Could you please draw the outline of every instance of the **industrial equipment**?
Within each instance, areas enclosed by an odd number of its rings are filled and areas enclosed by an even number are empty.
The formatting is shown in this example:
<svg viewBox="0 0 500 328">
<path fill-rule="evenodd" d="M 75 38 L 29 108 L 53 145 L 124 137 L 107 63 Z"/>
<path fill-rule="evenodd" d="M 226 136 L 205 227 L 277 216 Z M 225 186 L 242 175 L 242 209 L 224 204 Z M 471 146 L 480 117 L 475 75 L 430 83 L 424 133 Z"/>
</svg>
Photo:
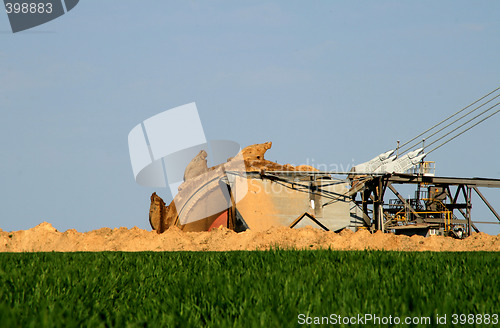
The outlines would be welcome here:
<svg viewBox="0 0 500 328">
<path fill-rule="evenodd" d="M 463 238 L 478 230 L 475 223 L 493 223 L 473 221 L 471 215 L 472 202 L 471 197 L 473 192 L 477 194 L 500 222 L 500 217 L 478 188 L 482 187 L 500 188 L 500 179 L 446 177 L 436 176 L 435 162 L 426 160 L 429 154 L 496 114 L 500 109 L 493 111 L 500 103 L 492 103 L 500 94 L 498 88 L 404 143 L 397 142 L 397 147 L 379 155 L 367 162 L 357 165 L 349 172 L 323 172 L 310 167 L 294 167 L 290 165 L 281 165 L 264 159 L 265 152 L 271 147 L 271 143 L 253 145 L 246 148 L 226 163 L 210 168 L 206 168 L 206 161 L 192 161 L 188 167 L 201 163 L 200 173 L 184 181 L 171 204 L 166 207 L 156 194 L 151 197 L 150 223 L 160 233 L 174 224 L 186 231 L 205 231 L 221 225 L 236 231 L 243 231 L 247 229 L 263 230 L 273 226 L 287 226 L 294 229 L 308 224 L 321 229 L 333 231 L 365 229 L 411 235 L 445 235 Z M 413 197 L 403 197 L 396 189 L 395 185 L 414 185 L 416 189 Z M 393 193 L 395 198 L 387 199 L 386 193 L 387 188 Z M 484 107 L 488 107 L 477 115 L 476 111 Z"/>
</svg>

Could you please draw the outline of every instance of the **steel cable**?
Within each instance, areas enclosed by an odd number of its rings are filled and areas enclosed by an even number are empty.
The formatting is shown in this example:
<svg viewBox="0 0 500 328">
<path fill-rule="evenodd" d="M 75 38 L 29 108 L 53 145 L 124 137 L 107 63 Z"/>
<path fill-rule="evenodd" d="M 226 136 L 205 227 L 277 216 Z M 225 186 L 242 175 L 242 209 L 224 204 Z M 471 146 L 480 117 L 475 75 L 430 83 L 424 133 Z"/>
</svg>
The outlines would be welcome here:
<svg viewBox="0 0 500 328">
<path fill-rule="evenodd" d="M 411 139 L 399 146 L 399 147 L 403 147 L 420 137 L 429 132 L 440 125 L 457 115 L 465 110 L 470 107 L 484 99 L 499 90 L 500 90 L 500 86 L 494 90 L 465 107 L 460 110 L 457 112 L 441 121 L 430 128 Z M 413 148 L 412 146 L 410 149 Z"/>
<path fill-rule="evenodd" d="M 499 112 L 500 112 L 500 108 L 494 112 L 461 132 L 442 143 L 425 154 L 427 154 L 427 155 L 439 148 L 471 129 Z M 483 114 L 484 113 L 481 113 L 474 118 L 461 125 L 455 129 L 444 135 L 440 138 L 434 141 L 430 144 L 427 146 L 429 146 L 435 143 L 448 135 L 453 132 L 462 127 L 479 116 Z M 500 103 L 500 102 L 489 108 L 491 109 L 499 105 Z"/>
<path fill-rule="evenodd" d="M 491 102 L 493 100 L 499 97 L 500 97 L 500 94 L 497 95 L 486 102 L 477 107 L 458 118 L 453 121 L 430 135 L 425 137 L 425 139 L 431 138 L 440 132 L 441 132 L 452 125 L 456 123 L 467 116 L 471 114 L 480 108 Z M 401 154 L 403 154 L 412 149 L 419 144 L 420 144 L 420 141 L 399 152 Z M 476 118 L 481 115 L 482 115 L 493 108 L 494 106 L 487 109 L 489 110 L 484 111 L 476 117 Z M 458 114 L 458 112 L 446 119 L 447 120 L 454 116 Z M 435 125 L 433 128 L 437 127 L 439 125 Z M 426 132 L 428 132 L 432 129 L 430 129 Z"/>
</svg>

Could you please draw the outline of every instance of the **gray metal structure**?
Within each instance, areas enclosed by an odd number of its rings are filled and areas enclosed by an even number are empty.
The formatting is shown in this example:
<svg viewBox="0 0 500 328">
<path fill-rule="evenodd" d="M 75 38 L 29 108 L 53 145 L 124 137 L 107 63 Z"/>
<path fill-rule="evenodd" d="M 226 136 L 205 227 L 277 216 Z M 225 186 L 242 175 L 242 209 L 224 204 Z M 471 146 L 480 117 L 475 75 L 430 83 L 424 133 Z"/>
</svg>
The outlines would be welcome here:
<svg viewBox="0 0 500 328">
<path fill-rule="evenodd" d="M 312 214 L 310 218 L 314 220 L 319 227 L 330 226 L 337 219 L 346 228 L 354 230 L 365 228 L 373 232 L 380 231 L 411 235 L 416 234 L 424 235 L 435 234 L 451 235 L 460 238 L 471 235 L 472 230 L 479 232 L 476 223 L 500 224 L 500 216 L 478 188 L 500 188 L 500 179 L 477 178 L 441 177 L 426 174 L 420 167 L 415 173 L 409 174 L 395 173 L 385 174 L 354 172 L 306 171 L 252 172 L 248 174 L 259 178 L 285 184 L 289 188 L 310 194 L 310 198 L 320 197 L 322 207 L 327 208 L 332 204 L 350 202 L 351 206 L 349 212 L 336 213 L 335 217 Z M 476 193 L 494 215 L 499 222 L 473 221 L 472 214 L 472 193 Z M 349 177 L 343 181 L 351 187 L 343 193 L 333 192 L 322 188 L 326 181 L 338 184 L 340 179 L 330 180 L 332 175 L 343 175 Z M 404 198 L 397 190 L 397 185 L 415 185 L 417 190 L 414 198 Z M 303 217 L 298 217 L 290 227 L 295 227 Z M 351 216 L 351 224 L 346 223 L 346 216 Z M 387 190 L 391 192 L 395 199 L 389 199 L 390 195 Z"/>
<path fill-rule="evenodd" d="M 434 232 L 452 235 L 458 237 L 469 236 L 473 230 L 480 232 L 475 223 L 500 223 L 500 216 L 480 191 L 479 187 L 500 188 L 500 179 L 444 177 L 428 176 L 421 174 L 386 174 L 381 176 L 370 176 L 364 177 L 363 187 L 353 194 L 353 199 L 357 205 L 361 207 L 364 214 L 370 224 L 370 229 L 396 233 L 413 234 L 417 231 L 425 235 Z M 499 222 L 472 221 L 472 192 L 475 192 L 486 205 Z M 406 199 L 394 187 L 398 185 L 409 184 L 416 185 L 417 189 L 414 198 Z M 396 198 L 388 202 L 384 201 L 388 188 Z M 358 193 L 361 199 L 356 200 Z"/>
</svg>

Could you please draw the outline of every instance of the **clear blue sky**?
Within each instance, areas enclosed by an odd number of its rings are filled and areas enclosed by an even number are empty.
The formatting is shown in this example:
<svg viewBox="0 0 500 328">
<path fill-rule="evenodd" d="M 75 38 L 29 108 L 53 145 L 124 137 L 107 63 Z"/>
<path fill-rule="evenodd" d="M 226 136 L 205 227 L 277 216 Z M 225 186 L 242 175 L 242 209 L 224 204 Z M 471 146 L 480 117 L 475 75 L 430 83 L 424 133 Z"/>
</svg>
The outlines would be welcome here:
<svg viewBox="0 0 500 328">
<path fill-rule="evenodd" d="M 155 190 L 139 186 L 134 181 L 128 153 L 127 134 L 137 124 L 165 109 L 196 101 L 207 138 L 235 140 L 242 145 L 274 141 L 267 158 L 282 163 L 323 163 L 347 166 L 365 161 L 394 146 L 397 139 L 406 140 L 500 85 L 500 1 L 108 1 L 86 0 L 58 19 L 25 32 L 11 34 L 6 13 L 0 13 L 0 148 L 0 228 L 7 230 L 27 229 L 46 220 L 62 231 L 71 228 L 84 231 L 105 227 L 148 227 L 149 196 Z M 437 162 L 437 175 L 500 178 L 498 143 L 500 114 L 428 157 Z M 474 219 L 482 221 L 494 219 L 477 199 L 472 211 Z M 500 190 L 483 189 L 485 194 L 500 211 Z M 480 226 L 488 232 L 499 233 L 498 226 Z M 167 190 L 156 190 L 165 197 Z"/>
</svg>

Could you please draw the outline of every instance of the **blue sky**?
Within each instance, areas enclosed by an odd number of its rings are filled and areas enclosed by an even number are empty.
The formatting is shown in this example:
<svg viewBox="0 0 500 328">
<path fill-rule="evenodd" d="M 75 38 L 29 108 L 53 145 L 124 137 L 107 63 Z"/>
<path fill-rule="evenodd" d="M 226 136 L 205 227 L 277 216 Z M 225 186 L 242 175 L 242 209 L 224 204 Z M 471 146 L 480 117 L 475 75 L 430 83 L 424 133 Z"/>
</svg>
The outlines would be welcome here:
<svg viewBox="0 0 500 328">
<path fill-rule="evenodd" d="M 72 11 L 53 21 L 30 30 L 12 35 L 6 14 L 0 14 L 0 95 L 1 141 L 0 228 L 7 230 L 26 229 L 46 220 L 62 231 L 71 228 L 86 231 L 102 227 L 148 227 L 149 196 L 154 190 L 137 185 L 134 181 L 128 153 L 127 134 L 137 124 L 165 109 L 196 101 L 207 138 L 235 140 L 243 146 L 273 140 L 273 147 L 266 157 L 281 163 L 314 163 L 347 167 L 367 160 L 395 146 L 397 140 L 406 140 L 499 86 L 500 68 L 500 1 L 251 1 L 106 1 L 82 0 Z M 496 116 L 435 152 L 427 159 L 437 161 L 437 175 L 500 178 L 498 144 L 500 116 Z M 479 221 L 494 220 L 477 199 L 472 214 Z M 482 189 L 490 202 L 500 210 L 500 190 Z M 498 226 L 480 226 L 487 232 L 498 233 Z M 166 190 L 155 190 L 166 196 Z"/>
</svg>

